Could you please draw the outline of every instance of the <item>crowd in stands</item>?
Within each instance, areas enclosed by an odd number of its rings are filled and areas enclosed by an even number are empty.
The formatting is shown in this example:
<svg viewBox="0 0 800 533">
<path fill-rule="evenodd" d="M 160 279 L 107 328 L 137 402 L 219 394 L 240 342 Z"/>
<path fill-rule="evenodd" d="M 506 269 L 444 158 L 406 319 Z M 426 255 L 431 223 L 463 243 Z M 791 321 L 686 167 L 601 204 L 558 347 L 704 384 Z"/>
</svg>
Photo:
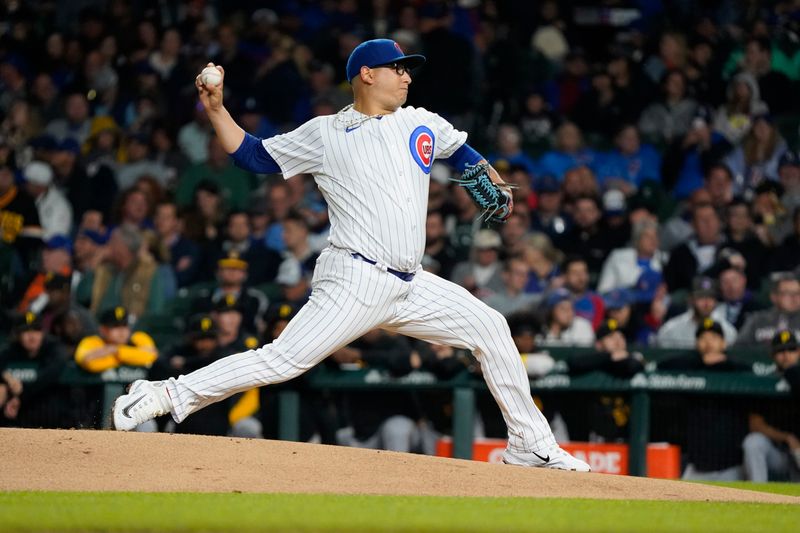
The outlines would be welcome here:
<svg viewBox="0 0 800 533">
<path fill-rule="evenodd" d="M 738 345 L 775 353 L 777 373 L 796 375 L 800 317 L 800 5 L 794 0 L 682 2 L 568 2 L 335 0 L 330 2 L 270 1 L 255 9 L 243 1 L 184 0 L 177 2 L 114 0 L 79 2 L 8 2 L 0 10 L 0 336 L 7 337 L 0 367 L 34 358 L 40 365 L 39 378 L 29 390 L 6 371 L 0 381 L 0 424 L 35 426 L 85 424 L 58 399 L 87 400 L 58 383 L 57 376 L 70 359 L 87 372 L 100 373 L 122 365 L 146 366 L 154 380 L 175 376 L 275 338 L 308 298 L 316 257 L 325 246 L 329 224 L 326 204 L 309 176 L 257 176 L 235 166 L 217 140 L 197 96 L 193 80 L 209 60 L 224 67 L 226 106 L 246 131 L 262 138 L 288 131 L 314 116 L 334 113 L 353 100 L 343 65 L 360 41 L 377 36 L 395 39 L 406 53 L 425 53 L 429 62 L 414 74 L 408 104 L 437 112 L 470 134 L 470 140 L 514 189 L 515 210 L 505 225 L 488 228 L 448 167 L 436 162 L 430 172 L 430 198 L 423 268 L 462 285 L 506 316 L 521 353 L 532 354 L 548 347 L 581 346 L 597 352 L 568 364 L 574 374 L 597 370 L 628 378 L 645 367 L 637 348 L 654 347 L 691 351 L 661 364 L 663 368 L 742 370 L 725 350 Z M 332 399 L 311 391 L 301 397 L 302 437 L 361 446 L 432 451 L 432 435 L 447 430 L 446 404 L 442 398 L 366 392 Z M 469 354 L 376 331 L 334 354 L 326 365 L 382 368 L 397 376 L 424 369 L 444 379 L 476 366 Z M 163 419 L 149 429 L 270 437 L 277 433 L 272 391 L 239 394 L 177 426 Z M 785 452 L 784 471 L 795 475 L 800 464 L 799 415 L 775 423 L 753 412 L 744 449 L 749 478 L 766 480 L 766 457 Z M 695 458 L 693 472 L 724 471 L 729 465 L 707 465 Z M 551 367 L 532 356 L 526 360 L 531 376 Z M 48 408 L 25 410 L 34 401 Z"/>
</svg>

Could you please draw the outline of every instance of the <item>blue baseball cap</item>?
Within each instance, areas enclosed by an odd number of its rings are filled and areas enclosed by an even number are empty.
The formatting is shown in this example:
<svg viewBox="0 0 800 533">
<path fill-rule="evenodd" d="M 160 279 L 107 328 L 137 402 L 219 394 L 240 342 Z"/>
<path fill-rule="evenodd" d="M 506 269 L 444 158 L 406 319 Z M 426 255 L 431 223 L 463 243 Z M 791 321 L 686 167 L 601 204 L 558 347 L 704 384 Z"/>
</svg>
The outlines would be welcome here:
<svg viewBox="0 0 800 533">
<path fill-rule="evenodd" d="M 358 75 L 362 66 L 372 68 L 377 66 L 395 63 L 402 63 L 406 65 L 412 70 L 422 65 L 426 60 L 424 56 L 417 54 L 405 55 L 400 47 L 395 41 L 388 39 L 372 39 L 364 42 L 360 44 L 353 50 L 348 59 L 346 67 L 346 74 L 349 82 Z"/>
</svg>

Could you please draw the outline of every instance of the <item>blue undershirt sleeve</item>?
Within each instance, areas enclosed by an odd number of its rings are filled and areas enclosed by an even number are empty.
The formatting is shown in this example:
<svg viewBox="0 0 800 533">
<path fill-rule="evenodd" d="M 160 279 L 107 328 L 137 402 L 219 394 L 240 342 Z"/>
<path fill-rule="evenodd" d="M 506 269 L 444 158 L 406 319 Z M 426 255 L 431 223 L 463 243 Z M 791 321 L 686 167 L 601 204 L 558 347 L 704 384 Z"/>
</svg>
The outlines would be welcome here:
<svg viewBox="0 0 800 533">
<path fill-rule="evenodd" d="M 265 174 L 280 173 L 280 168 L 276 161 L 271 157 L 259 139 L 245 132 L 245 136 L 242 142 L 235 152 L 230 155 L 236 165 L 239 167 L 254 173 Z"/>
<path fill-rule="evenodd" d="M 459 172 L 463 172 L 468 164 L 473 165 L 484 159 L 479 153 L 466 143 L 465 143 L 460 147 L 449 157 L 443 160 Z"/>
</svg>

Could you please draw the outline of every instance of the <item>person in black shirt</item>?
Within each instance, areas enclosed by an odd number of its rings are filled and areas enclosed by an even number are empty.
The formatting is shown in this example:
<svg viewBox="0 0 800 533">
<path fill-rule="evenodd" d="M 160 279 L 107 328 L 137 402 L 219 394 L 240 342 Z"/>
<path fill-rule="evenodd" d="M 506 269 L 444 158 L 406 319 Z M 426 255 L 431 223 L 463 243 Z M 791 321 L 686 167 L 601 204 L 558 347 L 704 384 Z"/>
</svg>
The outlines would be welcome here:
<svg viewBox="0 0 800 533">
<path fill-rule="evenodd" d="M 0 425 L 9 425 L 23 427 L 63 428 L 74 425 L 75 419 L 67 391 L 58 385 L 58 380 L 67 362 L 67 357 L 62 347 L 56 340 L 45 335 L 40 317 L 30 312 L 14 318 L 12 333 L 13 340 L 0 354 Z M 16 379 L 8 369 L 16 367 L 35 368 L 36 380 L 23 383 Z"/>
<path fill-rule="evenodd" d="M 681 478 L 693 480 L 729 481 L 742 479 L 741 448 L 730 444 L 741 440 L 747 432 L 744 408 L 731 397 L 713 397 L 701 400 L 696 398 L 689 404 L 686 417 L 686 467 Z M 749 371 L 749 365 L 730 359 L 725 353 L 726 345 L 723 330 L 718 322 L 708 318 L 702 321 L 696 331 L 696 351 L 687 355 L 674 357 L 658 364 L 658 370 L 724 372 Z"/>
<path fill-rule="evenodd" d="M 746 436 L 742 444 L 746 477 L 749 481 L 760 482 L 785 480 L 800 481 L 800 392 L 800 346 L 794 334 L 789 329 L 777 331 L 772 340 L 771 349 L 777 372 L 788 382 L 792 393 L 792 399 L 773 402 L 768 407 L 749 413 L 749 428 L 751 432 Z"/>
</svg>

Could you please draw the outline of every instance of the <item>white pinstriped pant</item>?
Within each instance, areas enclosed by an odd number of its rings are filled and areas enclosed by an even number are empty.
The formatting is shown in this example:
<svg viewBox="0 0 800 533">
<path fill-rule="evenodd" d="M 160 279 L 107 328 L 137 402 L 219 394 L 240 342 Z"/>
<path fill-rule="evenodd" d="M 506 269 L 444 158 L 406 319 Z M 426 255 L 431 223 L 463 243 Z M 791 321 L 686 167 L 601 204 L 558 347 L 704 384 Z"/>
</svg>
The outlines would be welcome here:
<svg viewBox="0 0 800 533">
<path fill-rule="evenodd" d="M 167 386 L 174 405 L 173 416 L 178 423 L 197 410 L 235 394 L 255 387 L 287 381 L 312 368 L 332 353 L 373 329 L 380 328 L 427 341 L 471 350 L 480 362 L 488 387 L 500 407 L 509 431 L 509 448 L 523 452 L 543 450 L 556 444 L 547 420 L 532 401 L 528 377 L 504 317 L 473 296 L 464 288 L 420 269 L 411 282 L 406 282 L 374 265 L 352 257 L 348 251 L 330 246 L 321 253 L 315 268 L 310 299 L 275 341 L 260 348 L 231 355 L 189 374 L 168 380 Z"/>
</svg>

